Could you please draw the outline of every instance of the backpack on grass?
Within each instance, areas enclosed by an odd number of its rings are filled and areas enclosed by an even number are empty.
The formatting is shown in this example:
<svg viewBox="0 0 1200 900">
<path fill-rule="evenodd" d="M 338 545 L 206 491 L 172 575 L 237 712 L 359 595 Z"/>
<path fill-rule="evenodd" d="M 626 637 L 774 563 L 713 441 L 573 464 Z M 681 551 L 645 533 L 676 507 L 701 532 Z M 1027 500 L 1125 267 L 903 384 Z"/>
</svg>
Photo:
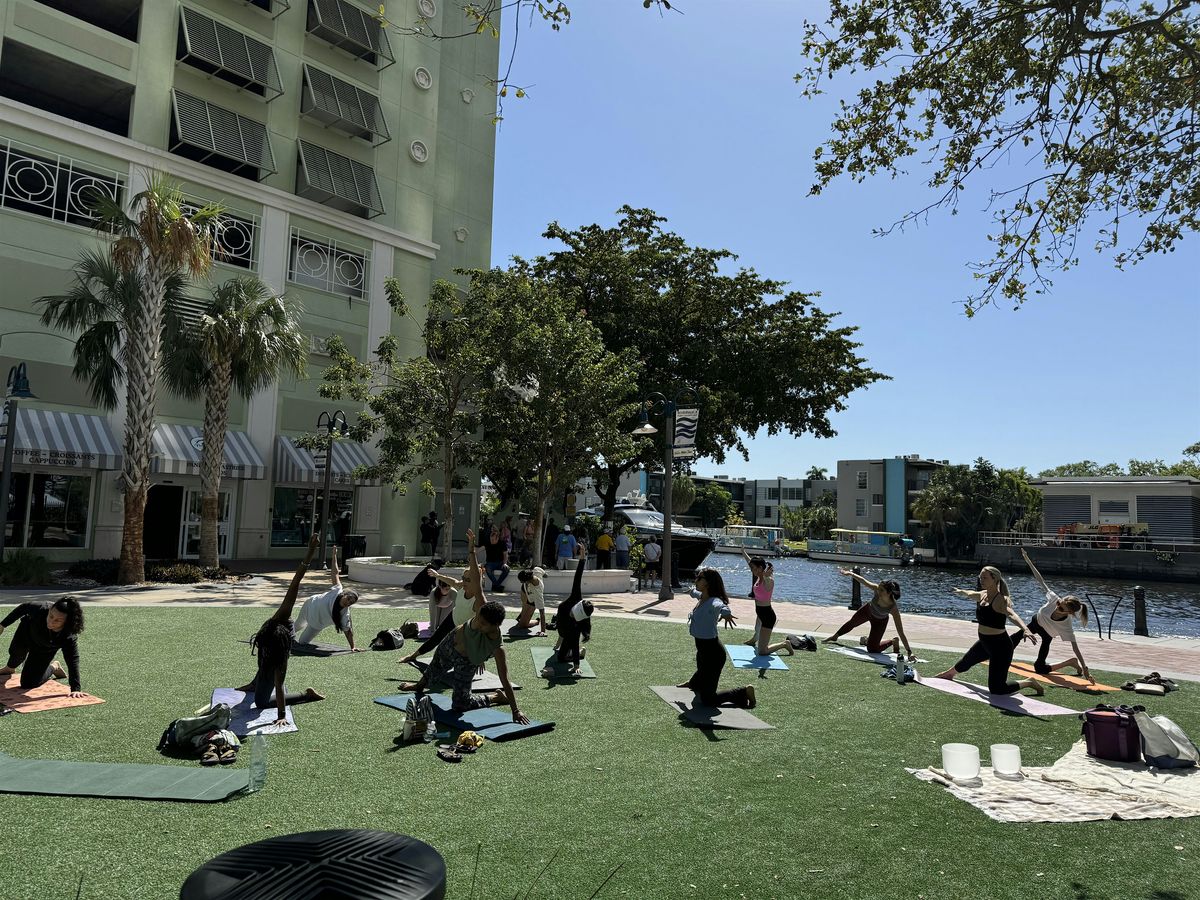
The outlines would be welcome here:
<svg viewBox="0 0 1200 900">
<path fill-rule="evenodd" d="M 160 738 L 157 749 L 161 752 L 165 750 L 197 750 L 205 737 L 211 732 L 227 729 L 231 721 L 232 715 L 230 707 L 226 704 L 215 704 L 208 712 L 196 716 L 179 718 L 170 723 Z"/>
<path fill-rule="evenodd" d="M 384 629 L 379 632 L 370 644 L 371 650 L 378 651 L 389 651 L 401 649 L 405 643 L 405 638 L 402 634 L 402 629 Z"/>
<path fill-rule="evenodd" d="M 406 639 L 418 639 L 420 632 L 420 628 L 417 622 L 410 621 L 405 621 L 399 630 L 402 637 Z"/>
<path fill-rule="evenodd" d="M 1200 751 L 1176 723 L 1164 716 L 1151 716 L 1140 706 L 1135 708 L 1134 714 L 1140 734 L 1140 750 L 1146 764 L 1153 767 L 1166 769 L 1195 767 L 1200 761 Z"/>
</svg>

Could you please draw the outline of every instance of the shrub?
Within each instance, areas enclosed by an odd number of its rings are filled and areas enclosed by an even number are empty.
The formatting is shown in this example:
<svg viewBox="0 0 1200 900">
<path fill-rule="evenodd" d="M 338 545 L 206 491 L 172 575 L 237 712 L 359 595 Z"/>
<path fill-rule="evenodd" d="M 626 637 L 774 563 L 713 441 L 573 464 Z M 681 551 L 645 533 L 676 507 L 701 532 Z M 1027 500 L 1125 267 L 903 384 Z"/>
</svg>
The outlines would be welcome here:
<svg viewBox="0 0 1200 900">
<path fill-rule="evenodd" d="M 67 570 L 67 575 L 94 580 L 102 585 L 113 585 L 117 583 L 119 567 L 119 559 L 93 559 L 81 560 L 71 563 Z"/>
<path fill-rule="evenodd" d="M 176 584 L 193 584 L 205 580 L 205 572 L 198 565 L 180 562 L 161 564 L 149 564 L 146 568 L 146 581 L 161 582 Z"/>
<path fill-rule="evenodd" d="M 49 560 L 29 550 L 20 549 L 10 552 L 0 563 L 0 583 L 8 586 L 29 585 L 45 585 L 53 582 Z"/>
</svg>

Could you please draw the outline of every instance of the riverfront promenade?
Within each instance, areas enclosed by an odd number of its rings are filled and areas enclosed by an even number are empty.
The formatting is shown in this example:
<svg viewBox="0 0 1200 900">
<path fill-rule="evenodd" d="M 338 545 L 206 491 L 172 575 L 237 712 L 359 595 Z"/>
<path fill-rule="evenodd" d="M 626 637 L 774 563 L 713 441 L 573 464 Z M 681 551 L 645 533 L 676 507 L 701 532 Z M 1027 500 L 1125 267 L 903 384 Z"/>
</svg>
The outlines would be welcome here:
<svg viewBox="0 0 1200 900">
<path fill-rule="evenodd" d="M 28 600 L 47 598 L 71 592 L 89 608 L 116 606 L 206 606 L 215 607 L 276 606 L 285 592 L 291 573 L 275 572 L 232 583 L 40 590 L 14 589 L 0 591 L 0 609 Z M 1092 669 L 1139 675 L 1154 671 L 1171 678 L 1200 682 L 1200 640 L 1192 638 L 1142 637 L 1114 633 L 1114 640 L 1099 640 L 1094 632 L 1079 628 L 1080 645 Z M 674 600 L 659 602 L 656 588 L 635 592 L 590 595 L 599 616 L 618 616 L 658 622 L 684 623 L 693 601 L 686 591 L 677 591 Z M 965 650 L 975 639 L 977 629 L 971 620 L 904 614 L 905 630 L 913 647 L 954 652 Z M 779 618 L 776 635 L 797 632 L 823 637 L 835 631 L 850 615 L 844 604 L 827 606 L 779 602 L 773 604 Z M 403 618 L 424 619 L 428 603 L 399 587 L 363 584 L 344 579 L 360 593 L 359 608 L 406 610 Z M 732 604 L 739 627 L 752 628 L 754 623 L 753 601 L 734 597 Z M 315 570 L 306 577 L 300 597 L 328 589 L 328 575 Z M 514 609 L 520 605 L 516 591 L 488 595 Z M 1036 647 L 1024 642 L 1015 653 L 1018 659 L 1033 660 Z M 1071 653 L 1069 644 L 1055 643 L 1052 660 L 1064 659 Z M 749 635 L 735 629 L 722 634 L 726 640 L 743 640 Z M 555 604 L 547 594 L 548 619 Z M 851 642 L 865 627 L 842 639 Z M 374 635 L 362 634 L 364 642 Z"/>
</svg>

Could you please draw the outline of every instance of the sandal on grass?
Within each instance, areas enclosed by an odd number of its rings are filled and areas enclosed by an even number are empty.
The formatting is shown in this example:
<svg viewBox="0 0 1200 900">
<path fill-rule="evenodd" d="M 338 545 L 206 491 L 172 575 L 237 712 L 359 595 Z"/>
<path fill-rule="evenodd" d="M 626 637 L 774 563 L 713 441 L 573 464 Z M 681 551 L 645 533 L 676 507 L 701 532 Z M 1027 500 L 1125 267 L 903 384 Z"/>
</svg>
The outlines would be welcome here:
<svg viewBox="0 0 1200 900">
<path fill-rule="evenodd" d="M 457 763 L 462 761 L 462 755 L 454 750 L 446 749 L 439 749 L 437 752 L 437 756 L 444 761 L 451 763 Z"/>
<path fill-rule="evenodd" d="M 210 766 L 218 764 L 220 758 L 217 749 L 213 744 L 208 744 L 203 751 L 200 760 L 200 764 L 204 766 Z"/>
<path fill-rule="evenodd" d="M 230 765 L 236 762 L 238 752 L 237 748 L 231 747 L 227 747 L 219 753 L 218 762 L 222 765 Z"/>
</svg>

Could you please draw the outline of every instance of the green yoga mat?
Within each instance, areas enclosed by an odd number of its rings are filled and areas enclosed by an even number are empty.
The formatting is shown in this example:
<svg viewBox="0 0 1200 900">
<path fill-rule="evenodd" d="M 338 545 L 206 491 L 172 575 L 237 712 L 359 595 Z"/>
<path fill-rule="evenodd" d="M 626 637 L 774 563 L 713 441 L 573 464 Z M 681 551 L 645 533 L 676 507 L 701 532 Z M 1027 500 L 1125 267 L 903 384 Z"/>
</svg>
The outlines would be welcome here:
<svg viewBox="0 0 1200 900">
<path fill-rule="evenodd" d="M 236 768 L 201 768 L 197 765 L 169 765 L 94 763 L 55 760 L 14 758 L 0 752 L 0 793 L 205 802 L 215 802 L 260 789 L 265 781 L 265 764 Z"/>
<path fill-rule="evenodd" d="M 570 664 L 553 662 L 554 672 L 553 678 L 593 678 L 597 677 L 588 660 L 584 657 L 580 662 L 578 675 L 569 676 L 566 674 Z M 554 655 L 553 647 L 541 646 L 534 646 L 530 648 L 536 671 L 540 677 L 546 677 L 541 673 Z"/>
</svg>

